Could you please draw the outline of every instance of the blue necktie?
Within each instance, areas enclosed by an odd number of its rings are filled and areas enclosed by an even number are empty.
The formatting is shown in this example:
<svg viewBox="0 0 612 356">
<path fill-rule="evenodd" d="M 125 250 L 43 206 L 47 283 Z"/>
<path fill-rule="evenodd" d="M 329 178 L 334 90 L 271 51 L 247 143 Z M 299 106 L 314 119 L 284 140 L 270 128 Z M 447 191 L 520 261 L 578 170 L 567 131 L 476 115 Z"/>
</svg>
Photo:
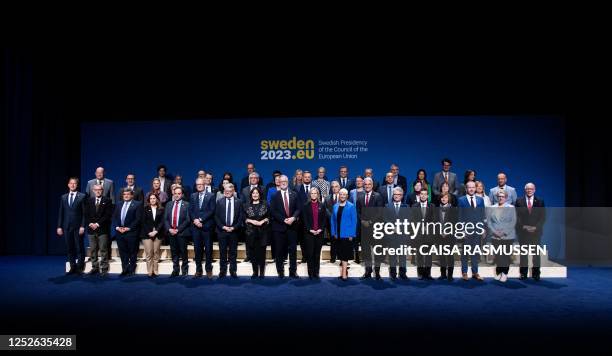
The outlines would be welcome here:
<svg viewBox="0 0 612 356">
<path fill-rule="evenodd" d="M 71 208 L 74 202 L 74 193 L 71 193 L 70 196 L 69 203 L 69 205 Z"/>
<path fill-rule="evenodd" d="M 199 196 L 199 207 L 201 210 L 203 199 L 203 197 L 204 193 L 200 193 Z"/>
<path fill-rule="evenodd" d="M 226 202 L 227 207 L 226 208 L 226 226 L 231 226 L 231 199 L 228 198 Z"/>
<path fill-rule="evenodd" d="M 392 199 L 392 189 L 391 185 L 388 185 L 388 201 L 391 201 Z"/>
<path fill-rule="evenodd" d="M 125 218 L 127 213 L 128 203 L 126 202 L 124 202 L 121 213 L 121 226 L 124 226 Z"/>
</svg>

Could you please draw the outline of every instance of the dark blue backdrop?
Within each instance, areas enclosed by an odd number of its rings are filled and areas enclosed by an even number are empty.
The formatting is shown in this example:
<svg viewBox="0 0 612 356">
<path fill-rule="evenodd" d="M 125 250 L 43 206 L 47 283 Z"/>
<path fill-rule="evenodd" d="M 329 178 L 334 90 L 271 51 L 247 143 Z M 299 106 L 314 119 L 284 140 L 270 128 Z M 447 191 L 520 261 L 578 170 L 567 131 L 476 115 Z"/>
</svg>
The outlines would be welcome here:
<svg viewBox="0 0 612 356">
<path fill-rule="evenodd" d="M 411 183 L 420 167 L 428 171 L 428 180 L 432 183 L 435 172 L 440 171 L 440 159 L 447 156 L 453 160 L 453 169 L 462 181 L 465 169 L 476 169 L 478 179 L 484 182 L 487 190 L 496 184 L 496 174 L 501 170 L 506 172 L 509 178 L 508 184 L 515 187 L 520 195 L 525 182 L 532 181 L 537 185 L 537 194 L 543 197 L 549 206 L 564 206 L 565 199 L 564 130 L 561 119 L 551 117 L 518 117 L 464 116 L 460 117 L 413 117 L 246 119 L 235 119 L 140 122 L 110 122 L 88 123 L 82 125 L 82 181 L 93 178 L 95 167 L 102 166 L 106 168 L 107 176 L 117 182 L 117 189 L 125 183 L 125 175 L 131 171 L 137 176 L 137 184 L 148 190 L 151 178 L 156 175 L 156 166 L 161 163 L 167 165 L 170 173 L 183 175 L 185 183 L 192 185 L 198 169 L 204 169 L 214 172 L 216 185 L 224 171 L 231 171 L 238 182 L 246 173 L 246 163 L 254 162 L 259 173 L 269 182 L 273 169 L 279 169 L 291 178 L 296 168 L 315 170 L 320 166 L 326 166 L 330 180 L 337 176 L 338 167 L 343 164 L 348 165 L 350 177 L 363 173 L 365 167 L 372 167 L 378 180 L 382 178 L 392 162 L 399 164 L 401 172 Z M 294 136 L 299 140 L 314 140 L 314 159 L 261 160 L 261 140 L 290 140 Z M 356 159 L 320 160 L 318 156 L 321 147 L 319 140 L 367 141 L 368 152 L 358 152 Z M 562 246 L 556 236 L 555 241 L 559 249 L 558 258 L 562 255 Z M 293 149 L 289 156 L 296 155 Z"/>
</svg>

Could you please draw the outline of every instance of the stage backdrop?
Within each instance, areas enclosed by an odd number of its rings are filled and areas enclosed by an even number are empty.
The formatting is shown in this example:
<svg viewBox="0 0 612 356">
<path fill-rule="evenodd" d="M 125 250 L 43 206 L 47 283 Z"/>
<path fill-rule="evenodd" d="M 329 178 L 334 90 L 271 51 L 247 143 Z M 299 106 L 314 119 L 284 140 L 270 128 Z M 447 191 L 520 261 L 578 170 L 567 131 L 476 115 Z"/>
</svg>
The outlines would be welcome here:
<svg viewBox="0 0 612 356">
<path fill-rule="evenodd" d="M 296 168 L 312 170 L 314 174 L 319 166 L 326 166 L 329 180 L 338 176 L 338 166 L 348 165 L 350 178 L 363 173 L 364 168 L 372 167 L 377 180 L 381 181 L 393 161 L 400 166 L 400 173 L 412 183 L 418 169 L 425 168 L 429 182 L 433 181 L 434 174 L 441 169 L 440 159 L 447 157 L 453 160 L 452 169 L 462 182 L 465 169 L 475 169 L 478 179 L 484 182 L 487 190 L 496 185 L 496 173 L 503 170 L 509 176 L 508 184 L 515 187 L 520 196 L 525 184 L 530 181 L 536 183 L 538 195 L 543 197 L 549 206 L 564 206 L 564 130 L 561 119 L 550 117 L 515 117 L 465 116 L 461 117 L 397 117 L 343 118 L 235 119 L 140 122 L 108 122 L 82 124 L 82 173 L 83 189 L 87 180 L 93 178 L 96 166 L 104 166 L 108 177 L 116 182 L 117 189 L 125 184 L 125 175 L 129 172 L 136 174 L 137 184 L 148 190 L 151 178 L 156 175 L 156 165 L 165 164 L 171 175 L 182 174 L 185 183 L 191 187 L 199 168 L 213 172 L 216 186 L 225 171 L 231 171 L 237 183 L 246 175 L 246 163 L 253 162 L 267 185 L 271 178 L 272 170 L 279 169 L 291 178 Z M 548 236 L 551 257 L 563 257 L 564 242 L 562 236 Z"/>
</svg>

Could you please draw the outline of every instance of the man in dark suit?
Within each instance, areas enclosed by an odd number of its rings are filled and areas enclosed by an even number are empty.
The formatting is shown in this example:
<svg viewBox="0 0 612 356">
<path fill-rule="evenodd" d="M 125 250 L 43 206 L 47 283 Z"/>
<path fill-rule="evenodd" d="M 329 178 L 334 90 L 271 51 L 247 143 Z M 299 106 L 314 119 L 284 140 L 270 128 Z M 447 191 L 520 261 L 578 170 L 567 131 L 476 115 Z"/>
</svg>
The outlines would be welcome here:
<svg viewBox="0 0 612 356">
<path fill-rule="evenodd" d="M 380 187 L 378 192 L 379 192 L 383 199 L 384 206 L 386 206 L 391 202 L 393 201 L 393 189 L 397 186 L 394 182 L 393 184 L 394 178 L 393 174 L 392 172 L 388 172 L 385 177 L 384 184 Z M 404 192 L 406 192 L 405 189 Z"/>
<path fill-rule="evenodd" d="M 248 178 L 247 185 L 243 187 L 239 196 L 239 197 L 243 203 L 248 203 L 250 199 L 250 192 L 255 188 L 259 187 L 263 193 L 263 199 L 266 195 L 264 186 L 260 182 L 261 180 L 259 174 L 256 172 L 251 172 Z"/>
<path fill-rule="evenodd" d="M 478 224 L 484 224 L 485 216 L 485 204 L 483 198 L 475 195 L 476 190 L 474 181 L 468 181 L 465 186 L 466 188 L 466 195 L 459 198 L 458 203 L 459 212 L 458 213 L 458 222 L 464 223 L 472 223 L 475 227 Z M 467 282 L 468 278 L 467 274 L 468 268 L 468 257 L 471 261 L 472 278 L 478 281 L 484 281 L 478 272 L 478 267 L 480 256 L 474 253 L 467 254 L 467 247 L 473 251 L 476 246 L 480 245 L 483 235 L 478 233 L 474 230 L 472 234 L 467 235 L 461 238 L 457 235 L 457 239 L 461 241 L 463 246 L 463 252 L 461 256 L 462 279 Z"/>
<path fill-rule="evenodd" d="M 77 191 L 79 179 L 72 176 L 68 182 L 69 192 L 61 196 L 58 216 L 57 233 L 59 237 L 65 236 L 65 240 L 67 249 L 67 258 L 70 265 L 70 270 L 65 274 L 79 274 L 83 272 L 85 264 L 85 250 L 83 237 L 85 230 L 84 203 L 86 195 Z"/>
<path fill-rule="evenodd" d="M 380 186 L 379 182 L 374 178 L 373 169 L 371 168 L 366 168 L 364 171 L 364 176 L 362 177 L 366 178 L 368 177 L 372 179 L 373 183 L 373 191 L 376 192 L 379 190 L 379 186 Z"/>
<path fill-rule="evenodd" d="M 126 190 L 132 190 L 134 193 L 134 200 L 138 201 L 143 202 L 144 198 L 144 194 L 143 189 L 135 184 L 135 175 L 131 173 L 129 173 L 126 177 L 126 183 L 127 185 L 121 189 L 121 191 Z M 121 201 L 120 197 L 117 201 Z M 120 191 L 120 195 L 122 194 Z"/>
<path fill-rule="evenodd" d="M 248 185 L 253 185 L 250 178 L 251 174 L 255 172 L 255 168 L 253 163 L 248 163 L 247 166 L 247 175 L 242 178 L 240 188 L 241 192 L 244 188 L 250 186 Z M 258 175 L 258 179 L 255 185 L 263 186 L 263 181 L 262 177 Z M 242 196 L 241 199 L 244 202 L 246 202 Z"/>
<path fill-rule="evenodd" d="M 416 258 L 417 262 L 417 272 L 419 280 L 434 280 L 431 276 L 432 261 L 432 257 L 429 251 L 433 243 L 433 238 L 427 234 L 417 234 L 414 239 L 415 245 L 417 252 Z M 412 216 L 411 221 L 418 222 L 425 224 L 429 222 L 434 222 L 434 206 L 428 202 L 428 190 L 421 190 L 418 202 L 412 205 Z M 424 249 L 423 254 L 420 248 Z"/>
<path fill-rule="evenodd" d="M 279 179 L 280 189 L 271 200 L 270 212 L 272 219 L 271 227 L 276 246 L 276 265 L 278 276 L 284 279 L 284 262 L 288 252 L 289 258 L 289 273 L 291 278 L 300 278 L 297 274 L 297 242 L 298 218 L 300 214 L 301 207 L 298 201 L 297 193 L 288 189 L 289 182 L 287 176 L 281 175 Z"/>
<path fill-rule="evenodd" d="M 93 185 L 94 196 L 86 200 L 84 209 L 85 221 L 89 238 L 90 250 L 90 259 L 92 264 L 92 268 L 89 274 L 93 275 L 101 272 L 102 276 L 106 276 L 109 269 L 110 241 L 110 229 L 113 210 L 113 206 L 112 202 L 109 198 L 102 196 L 103 192 L 103 187 L 99 185 Z M 98 255 L 100 255 L 100 261 L 98 261 Z"/>
<path fill-rule="evenodd" d="M 337 181 L 331 181 L 330 184 L 330 193 L 324 200 L 324 204 L 326 208 L 327 222 L 326 226 L 327 234 L 330 238 L 330 263 L 335 263 L 337 257 L 337 239 L 331 239 L 331 220 L 333 213 L 333 206 L 338 202 L 339 192 L 341 188 Z"/>
<path fill-rule="evenodd" d="M 211 173 L 207 173 L 204 180 L 205 188 L 204 186 L 204 191 L 211 194 L 216 197 L 218 190 L 218 188 L 213 186 L 213 177 Z"/>
<path fill-rule="evenodd" d="M 543 226 L 546 218 L 546 214 L 544 201 L 540 198 L 535 196 L 536 186 L 532 183 L 526 183 L 524 190 L 526 195 L 516 200 L 517 222 L 517 232 L 520 245 L 539 245 L 543 231 Z M 520 279 L 523 280 L 527 278 L 528 274 L 528 260 L 529 256 L 525 255 L 520 255 Z M 532 276 L 536 281 L 540 281 L 540 255 L 534 255 L 532 258 L 533 267 L 532 268 Z"/>
<path fill-rule="evenodd" d="M 217 202 L 214 216 L 217 228 L 217 233 L 219 242 L 220 256 L 220 267 L 219 278 L 223 278 L 227 276 L 228 254 L 229 249 L 230 276 L 237 279 L 237 252 L 238 234 L 240 229 L 243 225 L 244 215 L 243 206 L 241 200 L 234 197 L 235 189 L 233 183 L 225 184 L 224 191 L 224 197 Z"/>
<path fill-rule="evenodd" d="M 310 171 L 304 170 L 302 177 L 302 184 L 298 184 L 295 188 L 295 192 L 297 193 L 298 201 L 298 205 L 301 207 L 309 201 L 310 201 L 310 188 L 315 187 L 318 189 L 318 187 L 312 184 L 312 175 Z M 298 221 L 298 242 L 301 248 L 301 251 L 305 251 L 304 238 L 304 231 L 302 221 Z M 302 253 L 301 263 L 307 263 L 306 257 L 304 253 Z M 319 196 L 322 196 L 319 189 Z"/>
<path fill-rule="evenodd" d="M 335 180 L 339 182 L 341 190 L 343 188 L 350 192 L 350 191 L 356 187 L 355 184 L 354 180 L 348 177 L 348 168 L 345 166 L 341 166 L 339 169 L 339 175 Z"/>
<path fill-rule="evenodd" d="M 122 194 L 123 203 L 118 203 L 114 211 L 113 218 L 113 223 L 117 232 L 116 239 L 118 245 L 122 266 L 122 271 L 121 276 L 134 275 L 136 270 L 136 262 L 140 239 L 139 240 L 143 211 L 143 203 L 133 200 L 133 191 L 129 190 L 125 190 Z"/>
<path fill-rule="evenodd" d="M 167 176 L 167 167 L 164 165 L 159 165 L 157 168 L 158 175 L 157 177 L 160 181 L 161 185 L 160 189 L 165 192 L 168 196 L 168 197 L 172 196 L 171 188 L 172 182 L 171 178 Z"/>
<path fill-rule="evenodd" d="M 402 188 L 398 186 L 393 189 L 393 201 L 386 206 L 384 215 L 384 221 L 395 224 L 397 220 L 403 221 L 406 220 L 410 221 L 412 217 L 410 216 L 411 210 L 407 204 L 402 202 L 404 193 Z M 408 279 L 406 266 L 407 262 L 407 255 L 389 255 L 389 275 L 394 281 L 397 277 L 398 266 L 399 268 L 399 275 L 401 279 L 406 280 Z M 393 248 L 397 248 L 408 243 L 409 239 L 402 235 L 393 235 L 389 236 L 384 236 L 384 245 Z"/>
<path fill-rule="evenodd" d="M 215 196 L 204 191 L 204 179 L 198 178 L 196 181 L 196 192 L 191 195 L 189 207 L 190 207 L 190 214 L 192 221 L 192 236 L 194 244 L 196 271 L 195 277 L 198 278 L 203 275 L 202 266 L 202 262 L 204 251 L 206 254 L 206 274 L 208 279 L 212 279 L 212 241 L 210 233 L 215 225 L 214 219 L 215 207 Z"/>
<path fill-rule="evenodd" d="M 407 192 L 407 181 L 406 177 L 399 174 L 399 167 L 397 164 L 393 163 L 390 167 L 390 171 L 393 175 L 393 182 L 396 186 L 400 186 L 404 192 L 405 195 Z"/>
<path fill-rule="evenodd" d="M 164 225 L 169 239 L 171 250 L 173 265 L 173 271 L 170 277 L 175 277 L 179 275 L 179 259 L 181 260 L 180 269 L 183 276 L 188 274 L 188 266 L 187 239 L 191 234 L 190 226 L 192 221 L 189 212 L 189 203 L 183 200 L 183 189 L 179 186 L 174 188 L 172 197 L 172 201 L 167 203 L 165 211 Z"/>
<path fill-rule="evenodd" d="M 381 195 L 374 191 L 374 183 L 372 178 L 368 177 L 364 179 L 364 192 L 358 194 L 356 205 L 359 220 L 360 236 L 365 243 L 362 243 L 362 247 L 363 259 L 366 266 L 362 279 L 370 279 L 373 271 L 372 262 L 372 225 L 380 216 L 378 210 L 384 206 L 384 201 Z M 374 270 L 376 279 L 380 281 L 380 259 L 374 255 Z M 358 245 L 355 253 L 358 254 Z"/>
</svg>

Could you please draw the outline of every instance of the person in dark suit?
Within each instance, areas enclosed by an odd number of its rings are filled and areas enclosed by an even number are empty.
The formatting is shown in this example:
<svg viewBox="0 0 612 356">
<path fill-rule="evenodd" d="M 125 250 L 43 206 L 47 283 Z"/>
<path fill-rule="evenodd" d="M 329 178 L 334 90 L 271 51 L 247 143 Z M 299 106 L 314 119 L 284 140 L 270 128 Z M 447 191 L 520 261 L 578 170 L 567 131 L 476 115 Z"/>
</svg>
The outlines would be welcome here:
<svg viewBox="0 0 612 356">
<path fill-rule="evenodd" d="M 265 270 L 266 248 L 269 236 L 270 218 L 269 206 L 265 200 L 262 188 L 255 186 L 250 192 L 244 205 L 246 240 L 247 249 L 251 252 L 249 254 L 253 272 L 251 278 L 265 278 Z M 245 187 L 247 190 L 249 187 Z"/>
<path fill-rule="evenodd" d="M 473 223 L 475 227 L 479 223 L 484 224 L 485 218 L 485 204 L 483 198 L 475 195 L 476 189 L 476 183 L 472 181 L 466 182 L 466 195 L 459 198 L 458 203 L 459 212 L 458 221 L 462 223 Z M 478 272 L 478 267 L 480 256 L 474 253 L 470 255 L 466 254 L 466 246 L 469 246 L 473 251 L 475 246 L 481 245 L 482 234 L 478 234 L 474 229 L 474 233 L 462 237 L 456 236 L 461 240 L 464 249 L 461 257 L 462 279 L 467 282 L 468 278 L 467 274 L 468 268 L 468 257 L 471 261 L 472 278 L 478 281 L 484 281 Z"/>
<path fill-rule="evenodd" d="M 135 175 L 131 173 L 129 173 L 126 177 L 126 186 L 121 188 L 120 195 L 117 201 L 121 201 L 121 199 L 122 191 L 128 189 L 128 190 L 132 190 L 134 193 L 134 200 L 138 201 L 143 202 L 144 198 L 144 194 L 143 189 L 135 184 Z"/>
<path fill-rule="evenodd" d="M 270 208 L 272 219 L 271 228 L 276 247 L 276 264 L 278 276 L 284 279 L 284 262 L 288 252 L 289 258 L 289 273 L 291 278 L 300 278 L 297 274 L 297 263 L 296 259 L 297 253 L 297 237 L 298 221 L 301 207 L 298 204 L 297 192 L 288 189 L 289 183 L 287 176 L 281 175 L 279 178 L 280 189 L 272 199 Z"/>
<path fill-rule="evenodd" d="M 172 195 L 171 189 L 172 181 L 167 175 L 167 167 L 164 165 L 159 165 L 157 168 L 158 175 L 157 177 L 160 181 L 161 185 L 160 189 L 166 193 L 168 197 L 171 197 Z"/>
<path fill-rule="evenodd" d="M 113 224 L 117 232 L 116 239 L 118 245 L 122 266 L 122 272 L 119 276 L 134 275 L 136 270 L 136 261 L 139 244 L 140 231 L 142 220 L 143 210 L 142 203 L 133 200 L 133 191 L 129 190 L 125 190 L 122 194 L 123 202 L 116 205 L 113 216 Z"/>
<path fill-rule="evenodd" d="M 307 203 L 310 199 L 310 189 L 313 187 L 320 189 L 312 183 L 312 175 L 310 171 L 304 170 L 302 173 L 302 183 L 297 185 L 294 190 L 297 194 L 298 200 L 298 206 L 302 206 Z M 298 219 L 298 242 L 300 246 L 302 252 L 302 256 L 301 263 L 307 263 L 307 258 L 303 252 L 305 248 L 304 241 L 304 229 L 302 225 L 302 221 Z M 318 195 L 321 197 L 321 194 Z"/>
<path fill-rule="evenodd" d="M 406 177 L 399 174 L 400 169 L 398 165 L 394 163 L 390 165 L 390 171 L 393 175 L 393 184 L 396 186 L 400 186 L 406 195 L 408 186 L 407 185 L 407 181 Z"/>
<path fill-rule="evenodd" d="M 204 190 L 206 193 L 210 193 L 214 196 L 216 196 L 218 191 L 218 189 L 217 188 L 213 186 L 213 178 L 212 174 L 208 173 L 207 173 L 205 177 L 205 181 L 204 182 L 205 186 Z"/>
<path fill-rule="evenodd" d="M 195 192 L 199 191 L 197 189 L 196 183 L 197 179 L 203 179 L 203 181 L 206 177 L 207 172 L 203 170 L 199 170 L 197 174 L 197 176 L 192 187 L 192 191 Z"/>
<path fill-rule="evenodd" d="M 536 186 L 532 183 L 527 183 L 524 188 L 525 194 L 524 196 L 516 200 L 517 222 L 517 232 L 520 245 L 539 245 L 541 242 L 541 237 L 543 233 L 543 227 L 546 217 L 545 204 L 543 199 L 535 196 Z M 540 256 L 535 254 L 532 258 L 533 267 L 532 268 L 532 278 L 538 282 L 540 279 Z M 520 255 L 520 279 L 523 280 L 527 278 L 528 274 L 528 255 Z"/>
<path fill-rule="evenodd" d="M 338 202 L 339 196 L 340 186 L 337 181 L 332 181 L 330 184 L 330 193 L 324 200 L 328 222 L 326 226 L 327 228 L 327 234 L 330 238 L 330 263 L 335 263 L 337 258 L 337 240 L 331 239 L 330 222 L 331 217 L 333 213 L 333 206 Z"/>
<path fill-rule="evenodd" d="M 433 244 L 432 237 L 427 234 L 417 234 L 414 239 L 417 250 L 416 261 L 417 259 L 417 272 L 419 280 L 434 280 L 431 276 L 432 260 L 432 256 L 428 253 L 430 248 Z M 428 190 L 421 190 L 419 197 L 419 202 L 412 205 L 412 217 L 410 221 L 426 223 L 434 221 L 434 208 L 432 204 L 428 202 Z M 421 248 L 423 247 L 426 253 L 422 253 Z"/>
<path fill-rule="evenodd" d="M 192 221 L 189 212 L 189 203 L 183 200 L 183 192 L 182 187 L 178 186 L 173 189 L 172 201 L 167 203 L 165 210 L 164 225 L 166 234 L 168 234 L 171 250 L 173 266 L 173 271 L 170 277 L 175 277 L 179 275 L 179 259 L 181 260 L 180 267 L 180 271 L 183 276 L 188 274 L 188 268 L 187 239 L 191 234 L 190 226 Z"/>
<path fill-rule="evenodd" d="M 363 260 L 366 266 L 362 279 L 366 279 L 371 278 L 373 270 L 377 280 L 380 280 L 380 261 L 379 257 L 375 256 L 372 262 L 372 240 L 371 236 L 373 223 L 378 220 L 379 215 L 375 208 L 380 208 L 384 207 L 384 200 L 380 193 L 373 191 L 374 183 L 372 179 L 368 177 L 364 179 L 364 192 L 358 195 L 356 203 L 360 232 L 358 233 L 366 242 L 362 247 Z M 354 251 L 358 258 L 358 250 L 359 246 L 356 242 L 357 247 Z M 374 270 L 372 266 L 374 263 Z"/>
<path fill-rule="evenodd" d="M 419 202 L 420 193 L 422 189 L 422 182 L 418 181 L 414 183 L 412 190 L 412 192 L 405 194 L 405 198 L 404 202 L 408 205 L 411 206 Z"/>
<path fill-rule="evenodd" d="M 95 197 L 87 199 L 84 206 L 85 222 L 89 239 L 90 251 L 90 259 L 92 264 L 92 268 L 89 274 L 93 275 L 101 272 L 103 276 L 107 275 L 109 268 L 110 242 L 110 229 L 113 210 L 113 206 L 112 201 L 108 198 L 103 196 L 103 187 L 99 185 L 94 185 L 92 189 Z M 99 254 L 100 260 L 97 259 Z"/>
<path fill-rule="evenodd" d="M 442 224 L 443 228 L 441 232 L 435 237 L 439 250 L 443 249 L 445 246 L 452 249 L 456 242 L 455 237 L 451 234 L 444 234 L 444 225 L 448 223 L 456 224 L 458 216 L 457 208 L 451 204 L 450 198 L 453 196 L 450 192 L 443 192 L 439 196 L 439 203 L 436 207 L 434 217 L 434 221 Z M 440 280 L 446 279 L 449 281 L 453 281 L 454 264 L 454 256 L 451 254 L 440 254 Z"/>
<path fill-rule="evenodd" d="M 259 183 L 261 178 L 257 172 L 252 172 L 248 178 L 247 185 L 242 188 L 241 193 L 239 197 L 241 201 L 246 202 L 250 200 L 250 194 L 253 189 L 258 188 L 260 189 L 263 195 L 261 198 L 265 200 L 266 195 L 265 194 L 265 189 L 263 185 Z"/>
<path fill-rule="evenodd" d="M 373 170 L 372 168 L 366 168 L 364 171 L 364 176 L 363 174 L 364 179 L 369 177 L 370 178 L 372 179 L 373 183 L 373 191 L 377 192 L 379 189 L 380 184 L 379 183 L 374 177 Z"/>
<path fill-rule="evenodd" d="M 154 194 L 148 194 L 146 198 L 141 232 L 141 236 L 144 246 L 148 277 L 156 277 L 159 275 L 158 268 L 161 255 L 161 242 L 163 238 L 164 226 L 164 210 L 158 195 Z"/>
<path fill-rule="evenodd" d="M 183 197 L 182 199 L 188 202 L 190 200 L 191 194 L 191 188 L 187 185 L 184 184 L 182 175 L 176 174 L 173 181 L 173 187 L 174 185 L 182 187 L 183 192 Z"/>
<path fill-rule="evenodd" d="M 94 196 L 92 189 L 95 184 L 101 185 L 103 188 L 103 196 L 110 198 L 114 205 L 115 202 L 115 190 L 113 181 L 105 177 L 105 169 L 102 167 L 98 167 L 95 172 L 95 178 L 88 181 L 85 192 L 89 198 Z"/>
<path fill-rule="evenodd" d="M 402 221 L 411 219 L 410 215 L 411 210 L 407 204 L 403 203 L 403 199 L 404 193 L 402 188 L 398 186 L 393 189 L 393 201 L 387 205 L 384 211 L 384 221 L 395 224 L 398 219 Z M 407 256 L 403 255 L 389 255 L 389 275 L 393 280 L 397 279 L 398 269 L 399 266 L 399 275 L 401 279 L 408 280 L 407 273 Z M 397 248 L 407 244 L 408 240 L 404 235 L 392 235 L 384 238 L 390 241 L 384 244 L 387 246 L 393 248 Z"/>
<path fill-rule="evenodd" d="M 304 248 L 302 251 L 307 261 L 308 275 L 310 279 L 319 279 L 321 253 L 321 249 L 323 244 L 323 232 L 325 229 L 327 221 L 327 215 L 325 207 L 321 200 L 320 190 L 316 187 L 311 187 L 309 191 L 309 201 L 304 203 L 301 210 L 304 232 Z"/>
<path fill-rule="evenodd" d="M 195 258 L 196 270 L 195 277 L 198 278 L 203 275 L 202 262 L 204 253 L 206 253 L 206 274 L 208 279 L 212 279 L 212 258 L 213 248 L 211 236 L 211 232 L 215 227 L 214 216 L 216 203 L 215 196 L 204 191 L 205 186 L 203 178 L 196 179 L 196 192 L 191 195 L 189 206 L 192 223 L 191 227 L 195 253 Z"/>
<path fill-rule="evenodd" d="M 393 190 L 397 185 L 392 181 L 394 181 L 394 177 L 392 172 L 388 172 L 385 177 L 384 184 L 380 187 L 378 192 L 382 196 L 383 200 L 384 206 L 386 206 L 391 202 L 393 201 Z"/>
<path fill-rule="evenodd" d="M 85 225 L 84 204 L 86 195 L 77 191 L 79 180 L 73 176 L 68 182 L 69 192 L 61 196 L 58 215 L 57 234 L 60 237 L 65 236 L 65 240 L 67 249 L 67 259 L 70 265 L 70 268 L 67 274 L 82 274 L 85 264 L 85 249 L 83 236 L 85 232 Z"/>
<path fill-rule="evenodd" d="M 448 197 L 450 205 L 456 208 L 457 204 L 457 197 L 453 194 L 450 191 L 450 185 L 446 181 L 441 184 L 440 188 L 440 193 L 439 195 L 435 195 L 433 199 L 432 198 L 432 202 L 435 206 L 439 206 L 441 203 L 441 195 L 445 193 L 448 193 Z"/>
<path fill-rule="evenodd" d="M 233 278 L 237 278 L 237 246 L 239 229 L 243 226 L 244 218 L 243 204 L 239 199 L 235 197 L 235 191 L 233 183 L 229 183 L 224 186 L 224 198 L 220 199 L 216 204 L 215 213 L 215 220 L 217 229 L 217 233 L 219 241 L 220 257 L 220 267 L 219 278 L 223 278 L 227 276 L 228 254 L 229 249 L 229 254 L 230 274 Z"/>
<path fill-rule="evenodd" d="M 339 175 L 335 180 L 340 184 L 340 188 L 343 189 L 343 188 L 350 192 L 351 190 L 355 188 L 355 184 L 353 180 L 348 177 L 348 168 L 345 166 L 341 166 L 339 169 Z"/>
<path fill-rule="evenodd" d="M 263 179 L 261 176 L 257 175 L 258 179 L 256 183 L 254 184 L 251 183 L 251 179 L 250 177 L 252 173 L 256 172 L 255 167 L 253 163 L 248 163 L 247 166 L 247 174 L 243 177 L 241 181 L 240 188 L 241 191 L 248 186 L 251 185 L 264 186 Z M 241 197 L 242 201 L 248 200 L 248 196 Z"/>
</svg>

